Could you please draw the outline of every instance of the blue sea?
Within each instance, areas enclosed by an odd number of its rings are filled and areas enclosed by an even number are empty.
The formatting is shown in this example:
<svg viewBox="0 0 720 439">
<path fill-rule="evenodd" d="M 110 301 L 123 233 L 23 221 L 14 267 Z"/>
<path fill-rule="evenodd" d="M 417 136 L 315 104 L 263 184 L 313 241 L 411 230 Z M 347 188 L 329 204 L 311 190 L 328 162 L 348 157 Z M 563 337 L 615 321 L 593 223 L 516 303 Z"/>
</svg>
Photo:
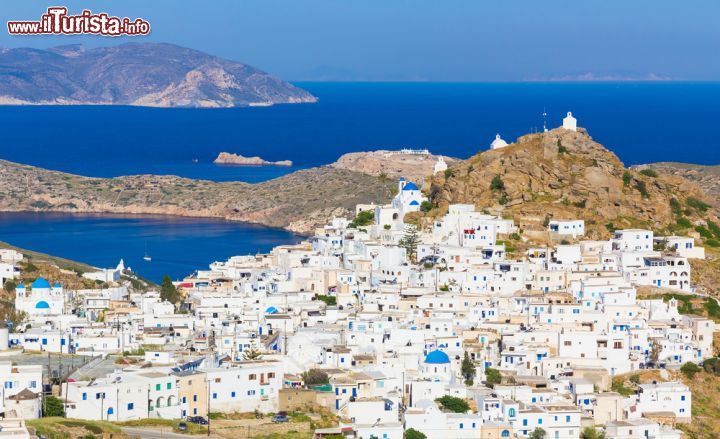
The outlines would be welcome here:
<svg viewBox="0 0 720 439">
<path fill-rule="evenodd" d="M 720 164 L 720 137 L 713 133 L 720 117 L 720 83 L 646 82 L 622 82 L 618 83 L 298 83 L 319 98 L 318 104 L 284 105 L 262 108 L 210 109 L 165 109 L 107 106 L 80 106 L 0 107 L 0 158 L 83 175 L 107 177 L 139 173 L 170 174 L 212 180 L 264 181 L 301 168 L 328 164 L 347 152 L 382 148 L 425 147 L 436 153 L 465 158 L 487 148 L 497 132 L 509 141 L 543 126 L 542 113 L 547 110 L 549 127 L 559 126 L 566 112 L 572 111 L 581 126 L 587 128 L 592 136 L 615 152 L 627 165 L 669 160 L 706 164 Z M 260 156 L 269 160 L 293 160 L 294 168 L 217 166 L 211 163 L 220 151 Z"/>
<path fill-rule="evenodd" d="M 245 255 L 268 251 L 278 244 L 299 242 L 302 238 L 283 230 L 248 224 L 241 224 L 218 219 L 156 216 L 44 213 L 0 213 L 0 240 L 11 243 L 19 247 L 87 263 L 97 267 L 105 268 L 116 267 L 121 257 L 126 265 L 144 277 L 159 283 L 163 275 L 168 274 L 174 279 L 179 279 L 199 269 L 207 269 L 209 264 L 215 261 L 223 261 L 234 255 Z M 149 262 L 143 259 L 146 252 L 153 259 Z"/>
<path fill-rule="evenodd" d="M 275 178 L 298 169 L 330 163 L 346 152 L 378 149 L 427 148 L 436 153 L 465 158 L 487 148 L 497 132 L 510 141 L 523 134 L 543 129 L 542 112 L 547 111 L 549 127 L 559 126 L 566 112 L 571 110 L 592 137 L 616 153 L 628 165 L 658 161 L 677 161 L 704 164 L 720 164 L 720 138 L 715 131 L 720 115 L 720 83 L 646 82 L 612 83 L 297 83 L 318 97 L 318 104 L 285 105 L 263 108 L 211 109 L 165 109 L 107 106 L 0 106 L 0 158 L 81 175 L 105 177 L 133 174 L 170 174 L 199 179 L 256 182 Z M 0 216 L 0 240 L 24 247 L 101 266 L 114 266 L 121 257 L 140 273 L 157 281 L 166 272 L 177 278 L 233 254 L 252 253 L 298 239 L 289 233 L 250 225 L 203 219 L 20 214 Z M 260 156 L 269 160 L 293 160 L 292 168 L 216 166 L 211 162 L 221 151 Z M 154 260 L 149 264 L 141 261 L 145 241 Z"/>
</svg>

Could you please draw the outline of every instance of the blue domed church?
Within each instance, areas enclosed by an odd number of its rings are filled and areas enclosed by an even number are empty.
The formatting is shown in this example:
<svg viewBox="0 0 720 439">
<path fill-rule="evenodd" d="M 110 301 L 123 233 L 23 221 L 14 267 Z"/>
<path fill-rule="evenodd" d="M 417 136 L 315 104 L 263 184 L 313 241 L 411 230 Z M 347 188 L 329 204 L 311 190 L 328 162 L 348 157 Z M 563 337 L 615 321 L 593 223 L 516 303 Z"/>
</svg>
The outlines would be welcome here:
<svg viewBox="0 0 720 439">
<path fill-rule="evenodd" d="M 401 177 L 398 183 L 398 192 L 392 201 L 392 207 L 399 210 L 401 219 L 407 213 L 418 211 L 423 201 L 429 200 L 422 193 L 416 184 Z"/>
<path fill-rule="evenodd" d="M 53 286 L 45 278 L 39 277 L 28 288 L 23 284 L 17 285 L 15 303 L 18 310 L 27 312 L 29 316 L 40 315 L 58 315 L 63 313 L 65 302 L 65 294 L 62 286 L 57 281 Z"/>
<path fill-rule="evenodd" d="M 445 352 L 438 350 L 433 350 L 427 354 L 423 362 L 422 369 L 422 373 L 423 377 L 435 381 L 439 381 L 450 382 L 452 379 L 452 375 L 451 362 L 449 357 Z"/>
</svg>

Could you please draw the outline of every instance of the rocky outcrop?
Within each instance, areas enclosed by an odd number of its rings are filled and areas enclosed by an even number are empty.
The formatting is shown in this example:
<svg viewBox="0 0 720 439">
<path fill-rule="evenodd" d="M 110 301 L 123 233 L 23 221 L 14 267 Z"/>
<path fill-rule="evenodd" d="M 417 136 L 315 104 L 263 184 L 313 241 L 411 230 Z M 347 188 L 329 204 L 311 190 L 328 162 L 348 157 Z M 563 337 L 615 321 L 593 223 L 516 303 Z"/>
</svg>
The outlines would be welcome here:
<svg viewBox="0 0 720 439">
<path fill-rule="evenodd" d="M 250 66 L 212 56 L 202 52 L 169 44 L 143 43 L 125 43 L 117 46 L 85 50 L 80 46 L 66 46 L 44 50 L 24 48 L 0 50 L 0 103 L 7 105 L 36 104 L 52 105 L 93 104 L 113 104 L 164 107 L 216 107 L 263 106 L 284 103 L 316 103 L 316 98 L 307 92 L 267 73 Z"/>
<path fill-rule="evenodd" d="M 168 176 L 138 175 L 107 179 L 83 177 L 0 160 L 0 211 L 37 211 L 156 214 L 205 217 L 217 217 L 281 228 L 304 234 L 313 232 L 314 228 L 326 224 L 333 216 L 352 216 L 357 203 L 386 202 L 390 201 L 392 184 L 376 177 L 351 171 L 324 167 L 301 170 L 273 180 L 255 184 L 240 182 L 216 182 Z"/>
<path fill-rule="evenodd" d="M 241 155 L 225 152 L 221 152 L 213 162 L 213 163 L 226 165 L 249 166 L 282 166 L 289 167 L 293 165 L 292 160 L 268 161 L 257 156 L 247 157 Z"/>
<path fill-rule="evenodd" d="M 646 164 L 633 166 L 632 168 L 640 171 L 644 169 L 650 169 L 663 174 L 679 176 L 694 182 L 710 195 L 720 199 L 720 165 L 711 166 L 671 162 L 660 162 L 656 163 Z"/>
<path fill-rule="evenodd" d="M 337 161 L 330 165 L 335 168 L 352 170 L 376 176 L 383 176 L 395 180 L 403 177 L 420 185 L 425 179 L 433 174 L 433 167 L 441 156 L 449 167 L 459 159 L 431 154 L 400 154 L 396 151 L 379 150 L 369 152 L 355 152 L 342 155 Z"/>
<path fill-rule="evenodd" d="M 447 175 L 437 175 L 431 180 L 430 198 L 442 208 L 451 203 L 473 203 L 479 208 L 515 218 L 523 227 L 540 227 L 549 218 L 583 218 L 597 236 L 606 236 L 611 228 L 640 227 L 659 229 L 675 224 L 680 215 L 698 223 L 718 218 L 717 202 L 695 184 L 682 177 L 669 175 L 648 176 L 625 167 L 614 154 L 595 141 L 581 128 L 577 133 L 559 128 L 548 132 L 523 136 L 505 148 L 482 152 L 451 167 Z M 689 200 L 698 200 L 709 205 L 708 209 L 695 208 L 699 204 Z"/>
</svg>

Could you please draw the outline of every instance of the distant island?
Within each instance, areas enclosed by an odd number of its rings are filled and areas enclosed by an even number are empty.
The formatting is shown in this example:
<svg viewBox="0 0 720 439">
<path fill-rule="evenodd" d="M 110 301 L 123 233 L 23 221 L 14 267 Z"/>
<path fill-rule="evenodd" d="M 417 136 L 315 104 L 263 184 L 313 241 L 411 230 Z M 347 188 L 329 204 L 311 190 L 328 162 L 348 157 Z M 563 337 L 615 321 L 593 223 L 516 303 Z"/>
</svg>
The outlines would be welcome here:
<svg viewBox="0 0 720 439">
<path fill-rule="evenodd" d="M 0 105 L 126 105 L 160 107 L 244 107 L 296 103 L 313 103 L 318 100 L 306 91 L 251 66 L 213 56 L 199 51 L 170 44 L 146 43 L 126 43 L 119 46 L 85 49 L 80 45 L 61 46 L 43 50 L 30 48 L 0 49 Z"/>
<path fill-rule="evenodd" d="M 225 152 L 221 152 L 214 161 L 213 163 L 226 165 L 247 166 L 282 166 L 289 167 L 293 165 L 292 160 L 268 161 L 257 156 L 247 157 L 237 154 Z"/>
</svg>

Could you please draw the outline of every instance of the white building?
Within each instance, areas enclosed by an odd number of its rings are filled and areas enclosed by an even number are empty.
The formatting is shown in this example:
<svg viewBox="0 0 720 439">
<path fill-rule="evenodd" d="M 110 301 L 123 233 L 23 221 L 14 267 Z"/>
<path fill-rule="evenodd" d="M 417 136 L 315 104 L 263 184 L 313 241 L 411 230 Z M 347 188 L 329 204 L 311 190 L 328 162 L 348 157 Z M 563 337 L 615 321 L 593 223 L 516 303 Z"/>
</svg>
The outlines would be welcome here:
<svg viewBox="0 0 720 439">
<path fill-rule="evenodd" d="M 629 410 L 628 417 L 636 417 L 655 412 L 670 412 L 674 414 L 678 422 L 690 422 L 691 416 L 691 408 L 692 394 L 687 386 L 678 382 L 662 382 L 650 384 L 640 384 L 637 398 L 636 411 Z"/>
<path fill-rule="evenodd" d="M 494 139 L 490 145 L 490 149 L 493 150 L 503 148 L 509 145 L 508 144 L 507 142 L 501 138 L 500 134 L 496 134 L 495 138 Z"/>
<path fill-rule="evenodd" d="M 121 275 L 125 269 L 124 262 L 125 261 L 121 260 L 115 268 L 107 268 L 92 272 L 86 272 L 81 275 L 88 279 L 103 282 L 111 283 L 120 281 Z"/>
<path fill-rule="evenodd" d="M 400 216 L 400 220 L 407 213 L 418 211 L 422 203 L 427 200 L 415 183 L 408 181 L 401 177 L 398 183 L 398 193 L 393 199 L 391 204 L 392 208 L 398 209 Z"/>
<path fill-rule="evenodd" d="M 577 131 L 577 120 L 573 117 L 572 112 L 567 112 L 567 116 L 563 119 L 563 123 L 562 127 L 567 130 L 573 131 Z"/>
<path fill-rule="evenodd" d="M 42 315 L 42 316 L 63 314 L 65 303 L 65 294 L 61 285 L 56 282 L 52 287 L 48 281 L 40 277 L 32 283 L 29 290 L 24 284 L 18 285 L 15 292 L 16 294 L 15 305 L 18 310 L 27 312 L 31 316 Z"/>
<path fill-rule="evenodd" d="M 443 172 L 448 168 L 447 164 L 444 160 L 442 156 L 439 156 L 438 159 L 433 168 L 433 175 Z"/>
<path fill-rule="evenodd" d="M 704 247 L 696 246 L 693 238 L 689 237 L 673 236 L 666 237 L 657 237 L 653 240 L 658 243 L 664 243 L 667 249 L 674 251 L 678 255 L 691 259 L 705 259 L 705 251 Z"/>
<path fill-rule="evenodd" d="M 240 363 L 231 368 L 215 368 L 205 370 L 209 384 L 210 405 L 210 411 L 227 413 L 238 412 L 251 412 L 255 410 L 267 413 L 276 411 L 278 402 L 278 393 L 282 385 L 282 369 L 280 364 L 272 361 L 261 361 L 257 362 Z"/>
<path fill-rule="evenodd" d="M 582 236 L 585 234 L 584 220 L 551 220 L 548 224 L 548 231 L 556 233 L 559 235 L 569 235 L 573 237 Z"/>
<path fill-rule="evenodd" d="M 653 232 L 648 230 L 638 229 L 625 229 L 615 231 L 613 239 L 611 240 L 613 244 L 613 250 L 642 252 L 649 252 L 653 251 Z"/>
</svg>

